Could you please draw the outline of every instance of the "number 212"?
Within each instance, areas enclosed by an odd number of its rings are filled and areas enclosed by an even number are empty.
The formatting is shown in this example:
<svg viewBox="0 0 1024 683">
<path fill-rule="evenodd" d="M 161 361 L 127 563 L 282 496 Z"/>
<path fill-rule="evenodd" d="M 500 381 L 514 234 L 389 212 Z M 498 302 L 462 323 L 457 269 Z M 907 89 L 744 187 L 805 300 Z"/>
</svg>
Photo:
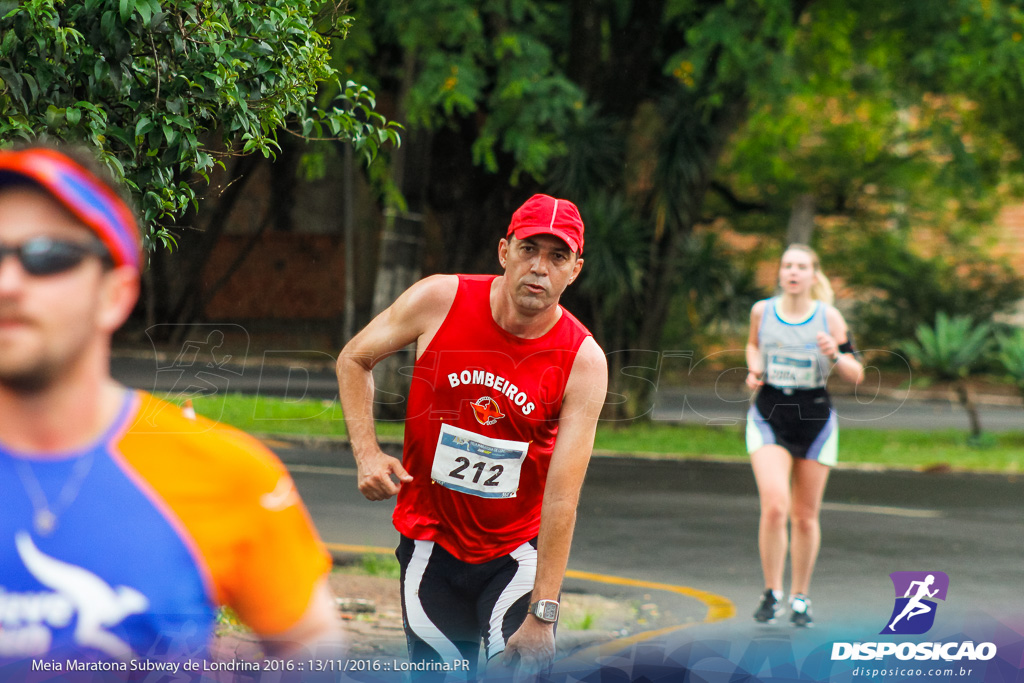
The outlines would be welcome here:
<svg viewBox="0 0 1024 683">
<path fill-rule="evenodd" d="M 459 465 L 449 473 L 449 476 L 462 480 L 466 479 L 463 472 L 470 467 L 470 459 L 460 456 L 455 459 Z M 495 464 L 490 467 L 491 476 L 483 482 L 485 486 L 496 486 L 499 484 L 498 479 L 503 472 L 503 465 Z M 478 483 L 486 467 L 486 463 L 481 461 L 471 466 L 476 472 L 472 480 L 474 484 Z"/>
</svg>

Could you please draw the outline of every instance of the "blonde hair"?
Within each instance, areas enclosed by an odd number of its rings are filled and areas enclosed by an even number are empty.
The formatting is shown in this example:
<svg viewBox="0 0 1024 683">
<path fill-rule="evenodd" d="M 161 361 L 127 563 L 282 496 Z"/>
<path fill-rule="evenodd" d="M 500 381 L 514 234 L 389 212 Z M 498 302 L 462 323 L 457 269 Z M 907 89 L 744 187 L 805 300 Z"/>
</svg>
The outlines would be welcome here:
<svg viewBox="0 0 1024 683">
<path fill-rule="evenodd" d="M 816 252 L 810 247 L 804 244 L 794 243 L 787 246 L 784 253 L 793 250 L 799 251 L 807 254 L 811 257 L 815 278 L 815 282 L 811 285 L 810 294 L 812 298 L 830 305 L 833 304 L 835 296 L 829 280 L 822 270 L 820 264 L 820 260 Z"/>
</svg>

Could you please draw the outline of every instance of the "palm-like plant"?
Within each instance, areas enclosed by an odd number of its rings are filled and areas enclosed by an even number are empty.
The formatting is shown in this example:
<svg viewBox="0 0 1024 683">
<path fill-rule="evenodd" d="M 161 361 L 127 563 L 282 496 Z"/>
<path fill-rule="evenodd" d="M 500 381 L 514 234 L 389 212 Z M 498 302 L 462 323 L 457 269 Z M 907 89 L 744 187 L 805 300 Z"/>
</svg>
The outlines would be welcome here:
<svg viewBox="0 0 1024 683">
<path fill-rule="evenodd" d="M 582 272 L 578 293 L 583 299 L 583 307 L 589 309 L 591 329 L 605 350 L 618 350 L 628 348 L 627 340 L 636 334 L 635 312 L 641 305 L 645 267 L 648 261 L 648 234 L 652 228 L 635 216 L 627 200 L 618 194 L 594 195 L 581 204 L 581 211 L 586 218 L 585 266 Z M 646 403 L 644 390 L 625 385 L 631 380 L 621 373 L 625 354 L 617 351 L 609 356 L 612 397 L 606 406 L 605 419 L 619 420 L 646 412 L 640 408 Z"/>
<path fill-rule="evenodd" d="M 1024 330 L 1018 328 L 1011 334 L 996 334 L 997 352 L 996 357 L 1013 381 L 1019 393 L 1024 397 Z"/>
<path fill-rule="evenodd" d="M 968 380 L 980 361 L 991 348 L 991 326 L 988 322 L 978 323 L 968 316 L 950 316 L 940 311 L 936 317 L 934 328 L 923 323 L 917 327 L 914 340 L 903 343 L 902 348 L 912 362 L 927 374 L 938 380 L 951 382 L 961 404 L 969 415 L 972 438 L 977 439 L 981 433 L 980 419 L 970 391 Z"/>
</svg>

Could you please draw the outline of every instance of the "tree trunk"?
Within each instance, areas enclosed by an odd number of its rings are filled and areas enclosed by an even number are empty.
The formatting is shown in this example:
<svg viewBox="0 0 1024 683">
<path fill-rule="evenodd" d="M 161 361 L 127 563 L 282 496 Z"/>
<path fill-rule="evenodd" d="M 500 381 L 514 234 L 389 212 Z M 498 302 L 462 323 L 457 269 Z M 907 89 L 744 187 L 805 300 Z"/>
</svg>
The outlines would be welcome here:
<svg viewBox="0 0 1024 683">
<path fill-rule="evenodd" d="M 171 326 L 171 342 L 179 342 L 184 338 L 188 328 L 187 323 L 193 322 L 200 299 L 201 282 L 204 269 L 218 240 L 223 233 L 231 213 L 260 158 L 255 155 L 249 155 L 239 158 L 233 167 L 231 176 L 220 196 L 212 201 L 213 209 L 202 212 L 209 217 L 196 249 L 194 257 L 187 260 L 188 266 L 179 298 L 169 314 L 169 321 L 177 324 Z"/>
<path fill-rule="evenodd" d="M 396 181 L 407 204 L 406 211 L 389 210 L 379 252 L 380 256 L 373 301 L 373 314 L 377 315 L 391 305 L 399 295 L 419 279 L 422 245 L 428 160 L 429 136 L 422 132 L 412 132 L 394 157 Z M 379 419 L 398 420 L 404 418 L 406 397 L 411 376 L 410 369 L 415 360 L 415 349 L 413 345 L 379 362 L 374 371 L 375 384 L 377 388 L 376 413 Z"/>
<path fill-rule="evenodd" d="M 967 413 L 969 419 L 971 439 L 976 440 L 980 438 L 982 432 L 979 413 L 968 384 L 967 380 L 959 380 L 954 383 L 954 389 L 961 404 Z"/>
<path fill-rule="evenodd" d="M 344 245 L 344 258 L 345 272 L 344 277 L 345 295 L 345 301 L 341 343 L 336 343 L 334 347 L 339 348 L 355 335 L 355 231 L 354 208 L 354 170 L 353 145 L 349 143 L 344 145 L 342 183 L 342 189 L 344 206 L 342 220 L 342 226 Z"/>
<path fill-rule="evenodd" d="M 793 204 L 787 228 L 786 242 L 787 246 L 794 243 L 809 245 L 813 235 L 816 204 L 814 194 L 806 193 L 797 197 Z"/>
<path fill-rule="evenodd" d="M 747 100 L 739 94 L 728 100 L 728 104 L 713 112 L 706 123 L 699 122 L 697 115 L 687 119 L 682 114 L 668 126 L 659 162 L 663 167 L 665 194 L 659 197 L 656 212 L 659 235 L 652 244 L 651 263 L 645 281 L 637 335 L 626 367 L 649 367 L 652 353 L 661 352 L 661 337 L 669 312 L 669 307 L 679 283 L 679 258 L 686 240 L 698 222 L 703 202 L 724 147 L 727 136 L 739 126 L 747 112 Z M 645 407 L 650 404 L 650 395 L 637 395 L 635 406 L 626 406 L 637 417 L 641 416 Z M 613 388 L 621 378 L 613 375 L 610 379 Z"/>
</svg>

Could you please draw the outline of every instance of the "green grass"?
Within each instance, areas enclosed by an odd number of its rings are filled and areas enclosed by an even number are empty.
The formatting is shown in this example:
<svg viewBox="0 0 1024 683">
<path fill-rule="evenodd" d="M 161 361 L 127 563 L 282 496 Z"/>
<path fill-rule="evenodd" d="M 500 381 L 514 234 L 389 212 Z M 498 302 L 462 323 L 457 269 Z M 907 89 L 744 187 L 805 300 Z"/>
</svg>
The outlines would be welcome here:
<svg viewBox="0 0 1024 683">
<path fill-rule="evenodd" d="M 214 629 L 217 635 L 221 636 L 231 634 L 238 634 L 248 632 L 248 628 L 245 624 L 231 608 L 226 606 L 218 607 L 215 617 Z"/>
<path fill-rule="evenodd" d="M 361 558 L 360 563 L 361 573 L 370 576 L 398 579 L 400 575 L 401 568 L 398 560 L 393 554 L 385 555 L 370 553 L 366 553 Z"/>
<path fill-rule="evenodd" d="M 400 576 L 401 569 L 398 561 L 393 553 L 382 554 L 378 553 L 365 553 L 355 560 L 338 565 L 333 569 L 335 573 L 377 577 L 397 580 Z"/>
<path fill-rule="evenodd" d="M 922 431 L 845 429 L 840 433 L 840 462 L 848 464 L 916 469 L 939 468 L 1016 473 L 1024 471 L 1024 431 L 985 434 L 979 444 L 969 443 L 967 430 Z M 232 394 L 194 399 L 195 410 L 200 414 L 255 434 L 345 438 L 346 432 L 340 407 L 336 401 L 293 400 Z M 600 423 L 594 446 L 598 452 L 642 455 L 646 457 L 677 458 L 710 457 L 743 461 L 747 459 L 742 425 L 718 426 L 676 425 L 664 423 L 639 423 L 616 427 L 608 423 Z M 382 440 L 400 440 L 403 433 L 402 422 L 377 422 L 377 433 Z"/>
<path fill-rule="evenodd" d="M 596 621 L 595 616 L 589 612 L 585 612 L 583 615 L 576 618 L 567 619 L 564 623 L 564 628 L 573 631 L 587 631 L 593 629 Z"/>
<path fill-rule="evenodd" d="M 338 401 L 299 400 L 236 394 L 222 394 L 210 397 L 197 397 L 193 399 L 194 408 L 199 415 L 235 426 L 253 434 L 271 434 L 345 438 L 347 433 Z M 378 435 L 382 438 L 401 439 L 404 430 L 402 422 L 377 422 Z M 180 404 L 181 398 L 164 396 L 164 398 Z"/>
</svg>

